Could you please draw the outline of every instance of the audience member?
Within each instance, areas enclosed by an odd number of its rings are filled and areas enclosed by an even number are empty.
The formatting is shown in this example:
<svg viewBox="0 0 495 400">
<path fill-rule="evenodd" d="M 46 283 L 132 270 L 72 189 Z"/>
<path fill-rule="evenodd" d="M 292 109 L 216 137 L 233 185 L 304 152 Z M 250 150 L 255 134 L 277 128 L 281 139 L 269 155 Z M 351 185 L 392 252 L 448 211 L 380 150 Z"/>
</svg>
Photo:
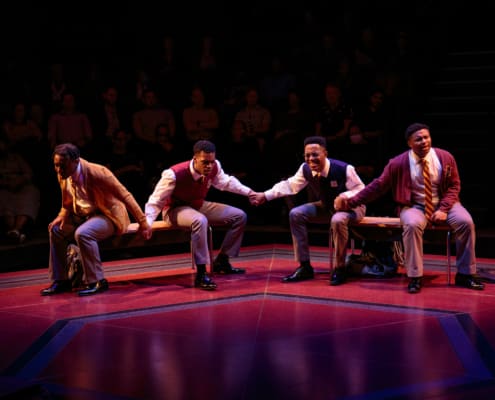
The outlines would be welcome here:
<svg viewBox="0 0 495 400">
<path fill-rule="evenodd" d="M 243 108 L 236 113 L 235 120 L 243 121 L 246 127 L 246 132 L 247 136 L 256 138 L 261 153 L 263 154 L 265 150 L 265 146 L 270 139 L 269 137 L 272 120 L 271 114 L 269 110 L 258 103 L 259 99 L 258 90 L 252 87 L 247 90 L 244 97 L 245 103 Z"/>
<path fill-rule="evenodd" d="M 262 75 L 259 85 L 259 89 L 260 101 L 269 109 L 272 114 L 275 114 L 283 109 L 283 106 L 290 92 L 295 89 L 297 81 L 295 75 L 289 71 L 282 57 L 278 55 L 275 55 L 270 58 L 270 67 L 268 73 Z"/>
<path fill-rule="evenodd" d="M 191 102 L 192 104 L 184 109 L 182 114 L 186 143 L 193 144 L 197 141 L 203 139 L 211 140 L 215 138 L 216 132 L 219 126 L 219 118 L 216 109 L 205 104 L 205 96 L 202 88 L 197 86 L 192 89 L 191 96 Z"/>
<path fill-rule="evenodd" d="M 145 166 L 144 156 L 139 152 L 139 148 L 136 144 L 132 134 L 123 128 L 117 128 L 113 133 L 111 139 L 111 145 L 107 153 L 101 163 L 111 170 L 116 177 L 134 196 L 140 206 L 144 206 L 146 198 L 146 194 L 148 187 L 146 183 Z"/>
<path fill-rule="evenodd" d="M 147 185 L 151 192 L 159 180 L 163 171 L 173 165 L 179 163 L 182 159 L 185 152 L 184 148 L 185 143 L 177 138 L 170 135 L 168 125 L 164 124 L 159 124 L 156 129 L 156 145 L 151 148 L 145 159 L 145 165 Z"/>
<path fill-rule="evenodd" d="M 350 124 L 352 121 L 352 110 L 349 104 L 345 103 L 343 99 L 340 87 L 332 83 L 328 83 L 325 87 L 325 102 L 316 117 L 315 131 L 316 135 L 324 137 L 331 148 L 331 154 L 335 155 L 340 154 L 348 140 L 348 132 Z"/>
<path fill-rule="evenodd" d="M 93 138 L 93 134 L 91 124 L 87 114 L 77 110 L 75 97 L 73 93 L 65 92 L 62 97 L 62 106 L 60 111 L 51 115 L 48 122 L 48 140 L 50 149 L 54 149 L 58 144 L 65 143 L 72 143 L 78 147 L 81 151 L 86 150 L 91 143 Z"/>
<path fill-rule="evenodd" d="M 26 104 L 23 102 L 19 102 L 14 105 L 13 114 L 4 121 L 2 128 L 9 147 L 14 151 L 20 154 L 30 165 L 33 169 L 37 167 L 36 162 L 38 161 L 39 147 L 42 141 L 42 132 L 35 122 L 34 122 L 29 118 Z"/>
<path fill-rule="evenodd" d="M 273 130 L 274 134 L 270 161 L 272 176 L 276 179 L 280 179 L 288 176 L 288 174 L 299 166 L 302 161 L 302 157 L 300 153 L 300 144 L 304 142 L 304 138 L 313 134 L 314 116 L 301 104 L 302 100 L 298 90 L 294 89 L 287 94 L 285 108 L 277 113 L 273 120 Z M 277 151 L 284 148 L 284 152 Z"/>
<path fill-rule="evenodd" d="M 93 111 L 90 115 L 94 136 L 93 142 L 95 147 L 97 148 L 101 146 L 107 147 L 111 140 L 114 132 L 118 129 L 129 129 L 131 125 L 129 116 L 129 110 L 125 108 L 119 98 L 119 92 L 115 85 L 108 85 L 102 90 L 100 100 L 94 107 Z"/>
<path fill-rule="evenodd" d="M 10 149 L 7 142 L 4 138 L 0 137 L 0 217 L 8 239 L 15 244 L 23 243 L 26 239 L 26 228 L 36 222 L 40 205 L 40 192 L 38 187 L 34 184 L 32 169 L 22 155 Z"/>
<path fill-rule="evenodd" d="M 156 141 L 156 127 L 160 124 L 166 124 L 168 127 L 171 135 L 175 137 L 176 131 L 176 125 L 175 118 L 172 112 L 159 103 L 156 93 L 153 89 L 146 89 L 143 94 L 142 102 L 144 107 L 140 110 L 135 112 L 132 117 L 132 126 L 137 139 L 141 141 L 146 145 L 154 144 Z"/>
</svg>

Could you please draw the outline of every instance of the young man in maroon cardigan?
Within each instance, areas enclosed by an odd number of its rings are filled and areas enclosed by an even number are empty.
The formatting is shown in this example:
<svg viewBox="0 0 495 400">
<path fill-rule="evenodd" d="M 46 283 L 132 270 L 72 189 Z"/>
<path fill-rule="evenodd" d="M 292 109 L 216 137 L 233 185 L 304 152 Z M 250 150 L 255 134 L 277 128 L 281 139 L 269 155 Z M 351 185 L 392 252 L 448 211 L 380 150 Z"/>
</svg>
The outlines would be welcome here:
<svg viewBox="0 0 495 400">
<path fill-rule="evenodd" d="M 408 293 L 419 293 L 423 284 L 423 233 L 427 224 L 446 223 L 454 229 L 456 240 L 456 259 L 457 273 L 455 279 L 455 285 L 483 291 L 484 285 L 476 276 L 475 237 L 475 227 L 472 217 L 459 201 L 460 179 L 455 157 L 447 151 L 433 147 L 429 127 L 421 123 L 413 123 L 406 129 L 405 136 L 410 149 L 391 159 L 380 176 L 372 181 L 362 190 L 352 197 L 341 199 L 341 207 L 345 209 L 368 203 L 391 190 L 403 228 L 403 241 L 405 256 L 405 267 L 409 278 Z M 428 162 L 432 186 L 434 210 L 429 220 L 425 214 L 425 198 L 422 166 L 423 158 Z"/>
</svg>

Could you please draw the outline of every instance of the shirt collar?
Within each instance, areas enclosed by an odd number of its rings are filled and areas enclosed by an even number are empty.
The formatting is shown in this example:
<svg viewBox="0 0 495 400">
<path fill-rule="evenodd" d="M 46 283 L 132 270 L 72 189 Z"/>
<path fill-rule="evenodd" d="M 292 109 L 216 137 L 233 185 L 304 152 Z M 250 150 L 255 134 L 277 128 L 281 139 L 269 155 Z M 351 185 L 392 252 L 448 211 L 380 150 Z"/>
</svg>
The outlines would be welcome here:
<svg viewBox="0 0 495 400">
<path fill-rule="evenodd" d="M 410 159 L 414 160 L 415 164 L 420 164 L 424 158 L 426 160 L 431 164 L 432 154 L 432 149 L 430 149 L 430 151 L 424 156 L 426 157 L 421 158 L 415 153 L 413 152 L 415 151 L 410 150 Z"/>
<path fill-rule="evenodd" d="M 81 178 L 81 162 L 79 161 L 77 166 L 74 172 L 70 177 L 72 182 L 75 183 L 76 183 L 80 182 Z"/>
<path fill-rule="evenodd" d="M 328 158 L 327 159 L 326 157 L 324 166 L 321 172 L 319 173 L 315 171 L 311 171 L 313 176 L 316 177 L 318 174 L 323 177 L 327 178 L 329 173 L 330 167 L 330 162 Z"/>
<path fill-rule="evenodd" d="M 199 180 L 202 176 L 202 175 L 198 173 L 198 172 L 194 170 L 193 165 L 193 160 L 191 160 L 189 165 L 189 169 L 191 173 L 194 180 L 195 181 Z"/>
</svg>

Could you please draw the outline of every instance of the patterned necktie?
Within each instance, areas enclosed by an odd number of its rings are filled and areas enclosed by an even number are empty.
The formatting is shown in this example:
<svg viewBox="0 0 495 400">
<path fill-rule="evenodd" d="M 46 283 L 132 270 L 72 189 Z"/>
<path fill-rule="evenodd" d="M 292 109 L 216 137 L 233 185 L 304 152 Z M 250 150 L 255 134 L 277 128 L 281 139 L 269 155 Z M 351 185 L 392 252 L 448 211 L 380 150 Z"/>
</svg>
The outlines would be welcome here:
<svg viewBox="0 0 495 400">
<path fill-rule="evenodd" d="M 430 172 L 427 159 L 422 159 L 423 169 L 424 188 L 425 194 L 425 216 L 427 220 L 430 220 L 432 214 L 434 210 L 433 206 L 432 195 L 432 188 L 430 176 Z"/>
</svg>

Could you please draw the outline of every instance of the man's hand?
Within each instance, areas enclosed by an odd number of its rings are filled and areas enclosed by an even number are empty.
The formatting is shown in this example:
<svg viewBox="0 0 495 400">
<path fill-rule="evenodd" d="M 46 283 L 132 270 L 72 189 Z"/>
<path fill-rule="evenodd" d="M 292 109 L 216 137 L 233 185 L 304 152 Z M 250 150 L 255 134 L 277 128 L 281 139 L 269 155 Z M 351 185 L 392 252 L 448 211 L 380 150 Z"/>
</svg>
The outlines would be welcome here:
<svg viewBox="0 0 495 400">
<path fill-rule="evenodd" d="M 437 224 L 441 224 L 446 223 L 447 217 L 447 213 L 444 212 L 439 210 L 437 210 L 432 214 L 431 218 L 431 222 Z"/>
<path fill-rule="evenodd" d="M 139 227 L 139 231 L 140 231 L 142 236 L 147 240 L 148 240 L 151 238 L 152 234 L 152 228 L 148 223 L 146 220 L 145 222 L 141 223 Z"/>
<path fill-rule="evenodd" d="M 59 215 L 53 220 L 53 221 L 49 223 L 48 227 L 48 231 L 51 232 L 53 227 L 57 225 L 60 225 L 60 228 L 62 231 L 65 223 L 65 218 Z"/>
<path fill-rule="evenodd" d="M 266 201 L 266 198 L 263 192 L 251 192 L 253 193 L 249 194 L 249 198 L 251 205 L 258 206 L 262 204 Z"/>
<path fill-rule="evenodd" d="M 348 203 L 347 198 L 341 194 L 336 197 L 334 201 L 334 209 L 337 211 L 349 211 L 350 209 Z"/>
</svg>

